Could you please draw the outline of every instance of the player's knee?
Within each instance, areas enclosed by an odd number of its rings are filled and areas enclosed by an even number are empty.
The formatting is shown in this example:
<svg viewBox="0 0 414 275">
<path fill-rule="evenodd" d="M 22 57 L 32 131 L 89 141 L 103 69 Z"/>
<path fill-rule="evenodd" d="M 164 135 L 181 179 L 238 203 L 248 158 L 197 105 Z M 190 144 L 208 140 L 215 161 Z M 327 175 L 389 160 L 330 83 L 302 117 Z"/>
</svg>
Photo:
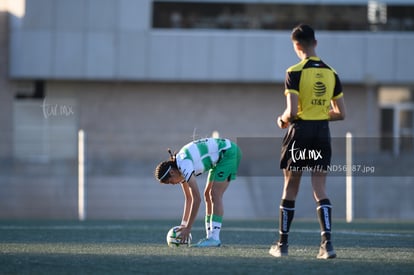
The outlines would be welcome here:
<svg viewBox="0 0 414 275">
<path fill-rule="evenodd" d="M 211 190 L 205 190 L 204 193 L 204 198 L 206 202 L 212 202 L 212 197 Z"/>
<path fill-rule="evenodd" d="M 223 196 L 224 190 L 223 190 L 219 188 L 213 188 L 211 194 L 211 198 L 213 202 L 213 203 L 219 201 L 219 200 L 221 201 Z"/>
</svg>

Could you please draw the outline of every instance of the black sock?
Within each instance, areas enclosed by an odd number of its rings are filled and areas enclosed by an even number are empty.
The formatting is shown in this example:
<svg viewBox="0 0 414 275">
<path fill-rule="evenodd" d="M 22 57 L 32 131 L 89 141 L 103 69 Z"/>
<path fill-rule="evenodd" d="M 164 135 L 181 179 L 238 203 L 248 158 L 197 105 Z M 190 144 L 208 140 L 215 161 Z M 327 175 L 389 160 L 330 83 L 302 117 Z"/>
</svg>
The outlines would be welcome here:
<svg viewBox="0 0 414 275">
<path fill-rule="evenodd" d="M 322 242 L 326 241 L 330 241 L 331 237 L 331 216 L 332 206 L 329 200 L 330 199 L 324 199 L 317 202 L 317 213 L 320 226 L 321 234 L 321 240 Z"/>
<path fill-rule="evenodd" d="M 279 243 L 288 243 L 288 235 L 290 228 L 291 223 L 293 219 L 295 210 L 295 201 L 287 200 L 282 199 L 280 204 L 279 225 Z"/>
</svg>

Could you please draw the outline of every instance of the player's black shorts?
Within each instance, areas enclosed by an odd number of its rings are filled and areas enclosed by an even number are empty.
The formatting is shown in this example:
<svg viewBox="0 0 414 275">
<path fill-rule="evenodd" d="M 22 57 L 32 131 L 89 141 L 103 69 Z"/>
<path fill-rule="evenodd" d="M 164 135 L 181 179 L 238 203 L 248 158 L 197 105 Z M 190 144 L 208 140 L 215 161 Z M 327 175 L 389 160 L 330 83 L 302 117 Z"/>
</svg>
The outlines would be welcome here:
<svg viewBox="0 0 414 275">
<path fill-rule="evenodd" d="M 283 140 L 282 145 L 280 165 L 280 169 L 287 169 L 293 171 L 326 171 L 328 166 L 330 165 L 332 151 L 331 150 L 331 139 L 328 121 L 314 121 L 298 120 L 293 122 Z"/>
</svg>

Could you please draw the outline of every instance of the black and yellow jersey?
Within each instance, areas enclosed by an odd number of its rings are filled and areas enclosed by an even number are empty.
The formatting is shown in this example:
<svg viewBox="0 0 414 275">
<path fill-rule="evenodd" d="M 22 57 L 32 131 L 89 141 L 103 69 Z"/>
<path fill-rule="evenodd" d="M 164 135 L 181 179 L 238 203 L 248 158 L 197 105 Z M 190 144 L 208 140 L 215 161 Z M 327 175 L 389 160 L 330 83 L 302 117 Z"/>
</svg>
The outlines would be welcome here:
<svg viewBox="0 0 414 275">
<path fill-rule="evenodd" d="M 289 93 L 297 94 L 299 98 L 298 103 L 298 109 L 297 118 L 303 120 L 328 120 L 331 100 L 339 98 L 343 96 L 341 83 L 335 70 L 326 64 L 318 57 L 310 57 L 303 60 L 297 64 L 288 68 L 285 81 L 285 96 Z"/>
</svg>

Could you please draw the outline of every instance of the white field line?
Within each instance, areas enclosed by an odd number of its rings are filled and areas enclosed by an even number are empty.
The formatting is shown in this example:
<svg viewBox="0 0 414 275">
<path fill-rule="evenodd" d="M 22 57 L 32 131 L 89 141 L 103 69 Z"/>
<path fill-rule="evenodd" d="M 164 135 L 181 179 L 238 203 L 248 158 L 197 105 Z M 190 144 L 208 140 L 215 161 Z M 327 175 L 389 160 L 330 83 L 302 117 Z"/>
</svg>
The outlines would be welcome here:
<svg viewBox="0 0 414 275">
<path fill-rule="evenodd" d="M 370 232 L 353 231 L 339 230 L 335 230 L 334 229 L 333 234 L 353 235 L 362 236 L 368 236 L 391 237 L 414 237 L 414 235 L 413 234 L 405 233 L 392 233 Z M 244 232 L 270 232 L 272 233 L 277 232 L 277 229 L 261 228 L 245 228 L 231 227 L 229 228 L 228 228 L 223 229 L 227 231 Z M 318 234 L 321 232 L 318 230 L 296 229 L 293 229 L 289 232 L 301 233 L 310 234 Z"/>
<path fill-rule="evenodd" d="M 162 227 L 158 226 L 144 225 L 49 225 L 42 226 L 18 225 L 0 225 L 0 231 L 17 230 L 89 230 L 103 231 L 108 230 L 123 230 L 127 229 L 148 230 L 158 230 Z M 353 231 L 343 230 L 334 230 L 332 233 L 337 234 L 359 236 L 386 237 L 402 237 L 413 238 L 414 234 L 408 233 L 391 233 L 379 232 L 359 231 L 351 230 Z M 229 232 L 241 232 L 264 233 L 276 233 L 278 229 L 274 228 L 260 228 L 238 227 L 223 227 L 223 230 Z M 316 234 L 320 233 L 319 230 L 297 229 L 292 229 L 291 232 L 309 234 Z M 197 230 L 201 231 L 206 230 L 202 227 L 193 227 L 193 230 Z"/>
</svg>

